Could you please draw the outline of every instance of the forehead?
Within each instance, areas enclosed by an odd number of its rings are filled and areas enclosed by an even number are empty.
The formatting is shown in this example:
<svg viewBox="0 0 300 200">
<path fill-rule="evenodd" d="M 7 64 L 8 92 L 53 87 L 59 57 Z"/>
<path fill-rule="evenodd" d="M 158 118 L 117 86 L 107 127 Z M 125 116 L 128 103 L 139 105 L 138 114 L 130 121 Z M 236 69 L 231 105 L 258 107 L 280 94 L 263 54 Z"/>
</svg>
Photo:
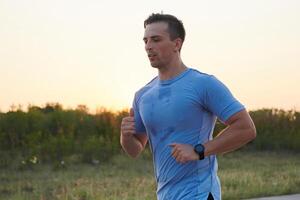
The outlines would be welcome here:
<svg viewBox="0 0 300 200">
<path fill-rule="evenodd" d="M 169 36 L 168 29 L 168 24 L 164 22 L 155 22 L 157 23 L 152 23 L 147 25 L 145 29 L 144 36 L 144 38 L 147 38 L 155 36 Z"/>
</svg>

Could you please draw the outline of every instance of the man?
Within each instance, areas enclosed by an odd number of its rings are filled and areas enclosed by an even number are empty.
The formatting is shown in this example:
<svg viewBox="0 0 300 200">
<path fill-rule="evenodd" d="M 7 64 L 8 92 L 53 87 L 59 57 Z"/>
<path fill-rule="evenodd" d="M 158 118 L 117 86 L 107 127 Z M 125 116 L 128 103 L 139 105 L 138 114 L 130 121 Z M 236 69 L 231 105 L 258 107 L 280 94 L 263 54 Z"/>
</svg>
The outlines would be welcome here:
<svg viewBox="0 0 300 200">
<path fill-rule="evenodd" d="M 144 37 L 145 49 L 150 61 L 151 66 L 158 69 L 158 76 L 136 93 L 130 115 L 122 120 L 120 141 L 123 148 L 129 155 L 135 158 L 142 152 L 148 140 L 152 152 L 157 186 L 157 196 L 159 200 L 192 200 L 221 199 L 220 183 L 217 174 L 217 165 L 216 154 L 232 151 L 242 146 L 256 137 L 255 127 L 244 106 L 236 100 L 227 88 L 215 77 L 187 67 L 181 60 L 180 52 L 185 38 L 185 32 L 182 22 L 172 15 L 158 14 L 153 14 L 144 21 L 145 32 Z M 228 126 L 217 137 L 211 138 L 217 117 Z"/>
</svg>

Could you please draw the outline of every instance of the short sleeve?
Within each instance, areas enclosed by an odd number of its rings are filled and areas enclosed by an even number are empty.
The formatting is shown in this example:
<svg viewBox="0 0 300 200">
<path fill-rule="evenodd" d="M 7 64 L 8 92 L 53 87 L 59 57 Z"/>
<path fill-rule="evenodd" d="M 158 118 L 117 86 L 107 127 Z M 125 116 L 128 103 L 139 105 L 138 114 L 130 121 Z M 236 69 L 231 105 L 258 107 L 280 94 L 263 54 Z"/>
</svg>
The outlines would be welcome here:
<svg viewBox="0 0 300 200">
<path fill-rule="evenodd" d="M 217 116 L 220 120 L 224 122 L 230 118 L 231 116 L 240 111 L 245 109 L 245 107 L 236 99 L 234 97 L 227 87 L 220 81 L 212 75 L 208 77 L 208 79 L 206 83 L 205 100 L 205 107 L 211 112 Z"/>
<path fill-rule="evenodd" d="M 138 104 L 138 98 L 136 93 L 134 99 L 133 104 L 134 116 L 135 122 L 136 134 L 146 133 L 146 130 L 140 114 Z"/>
</svg>

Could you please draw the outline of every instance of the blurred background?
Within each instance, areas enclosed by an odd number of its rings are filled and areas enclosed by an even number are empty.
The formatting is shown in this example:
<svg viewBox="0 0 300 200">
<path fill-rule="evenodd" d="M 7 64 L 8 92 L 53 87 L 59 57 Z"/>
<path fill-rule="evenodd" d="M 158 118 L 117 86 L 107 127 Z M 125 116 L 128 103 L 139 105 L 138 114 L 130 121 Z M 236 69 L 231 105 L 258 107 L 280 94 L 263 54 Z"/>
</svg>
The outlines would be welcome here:
<svg viewBox="0 0 300 200">
<path fill-rule="evenodd" d="M 161 12 L 175 15 L 184 22 L 187 34 L 182 51 L 183 60 L 186 65 L 216 76 L 230 88 L 235 96 L 251 110 L 261 108 L 300 109 L 300 92 L 299 88 L 300 72 L 300 61 L 299 57 L 300 47 L 300 1 L 292 0 L 216 1 L 163 1 L 154 0 L 150 2 L 142 1 L 94 1 L 49 0 L 36 1 L 0 0 L 0 90 L 1 94 L 0 103 L 0 110 L 4 112 L 8 111 L 12 105 L 22 105 L 24 109 L 30 104 L 42 106 L 49 102 L 57 102 L 68 108 L 74 108 L 79 104 L 86 105 L 94 114 L 97 108 L 103 107 L 115 110 L 131 107 L 134 92 L 151 80 L 158 73 L 150 65 L 144 49 L 144 45 L 142 40 L 144 31 L 143 22 L 151 13 Z"/>
</svg>

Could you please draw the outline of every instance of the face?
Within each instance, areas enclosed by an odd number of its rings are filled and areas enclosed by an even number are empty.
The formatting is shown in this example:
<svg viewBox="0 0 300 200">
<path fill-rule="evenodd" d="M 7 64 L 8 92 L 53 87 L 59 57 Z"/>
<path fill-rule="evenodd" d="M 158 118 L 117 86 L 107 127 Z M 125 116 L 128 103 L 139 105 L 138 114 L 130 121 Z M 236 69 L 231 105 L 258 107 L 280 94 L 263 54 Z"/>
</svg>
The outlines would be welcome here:
<svg viewBox="0 0 300 200">
<path fill-rule="evenodd" d="M 158 68 L 162 68 L 168 65 L 177 54 L 179 49 L 178 46 L 178 39 L 176 39 L 172 41 L 170 38 L 167 28 L 168 28 L 168 24 L 164 22 L 156 22 L 158 23 L 153 23 L 146 26 L 143 40 L 144 40 L 145 45 L 145 49 L 149 59 L 152 67 Z"/>
</svg>

